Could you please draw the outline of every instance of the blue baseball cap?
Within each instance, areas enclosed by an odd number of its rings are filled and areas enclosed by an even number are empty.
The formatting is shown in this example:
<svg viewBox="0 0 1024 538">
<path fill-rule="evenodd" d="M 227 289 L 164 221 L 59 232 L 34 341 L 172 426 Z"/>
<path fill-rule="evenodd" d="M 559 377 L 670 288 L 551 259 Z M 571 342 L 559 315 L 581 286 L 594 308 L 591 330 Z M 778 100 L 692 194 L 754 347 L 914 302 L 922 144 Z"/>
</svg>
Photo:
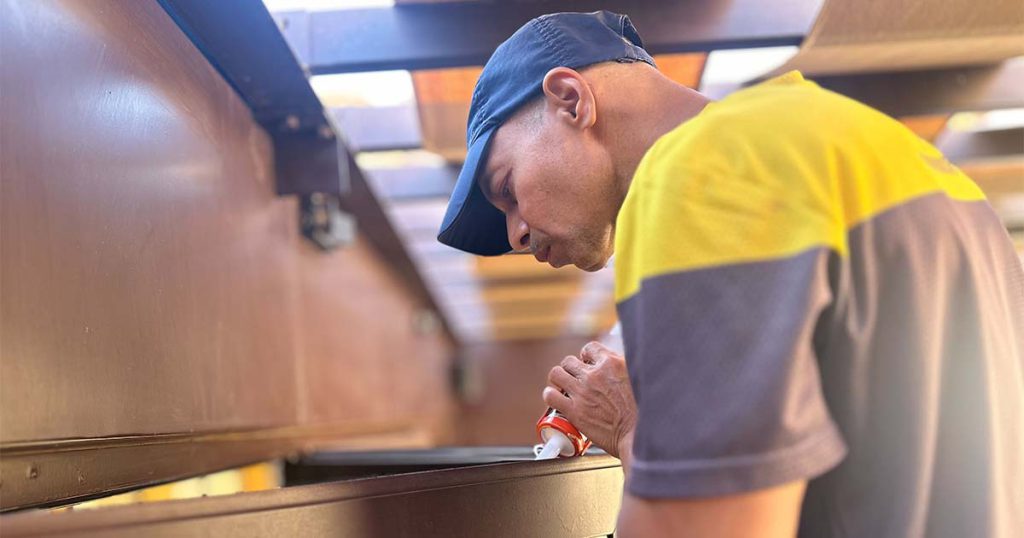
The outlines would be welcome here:
<svg viewBox="0 0 1024 538">
<path fill-rule="evenodd" d="M 578 69 L 606 61 L 656 63 L 643 48 L 642 40 L 627 16 L 605 11 L 591 13 L 558 13 L 541 16 L 528 22 L 497 48 L 486 64 L 475 86 L 470 109 L 467 131 L 467 155 L 447 208 L 438 236 L 439 242 L 467 252 L 487 256 L 504 254 L 512 250 L 507 237 L 505 215 L 487 200 L 480 188 L 478 178 L 485 168 L 490 144 L 497 129 L 522 106 L 542 95 L 542 81 L 549 70 L 559 67 Z"/>
</svg>

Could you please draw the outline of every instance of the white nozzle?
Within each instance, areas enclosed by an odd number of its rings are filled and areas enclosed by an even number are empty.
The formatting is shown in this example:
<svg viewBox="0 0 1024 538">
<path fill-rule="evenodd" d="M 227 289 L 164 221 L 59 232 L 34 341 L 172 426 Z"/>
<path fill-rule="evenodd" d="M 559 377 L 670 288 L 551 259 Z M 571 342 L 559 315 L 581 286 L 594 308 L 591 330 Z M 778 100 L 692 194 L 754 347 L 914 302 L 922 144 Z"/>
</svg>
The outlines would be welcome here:
<svg viewBox="0 0 1024 538">
<path fill-rule="evenodd" d="M 571 440 L 564 434 L 558 430 L 550 429 L 549 437 L 547 439 L 538 455 L 536 456 L 535 460 L 554 459 L 560 455 L 567 456 L 572 456 L 575 451 Z"/>
</svg>

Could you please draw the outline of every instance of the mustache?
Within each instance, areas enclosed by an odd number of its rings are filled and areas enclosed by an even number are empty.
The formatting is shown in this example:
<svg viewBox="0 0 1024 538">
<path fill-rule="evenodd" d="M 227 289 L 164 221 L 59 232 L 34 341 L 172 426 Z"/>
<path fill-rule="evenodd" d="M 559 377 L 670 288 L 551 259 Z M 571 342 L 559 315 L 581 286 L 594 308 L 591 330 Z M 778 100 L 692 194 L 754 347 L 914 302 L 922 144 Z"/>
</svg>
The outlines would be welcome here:
<svg viewBox="0 0 1024 538">
<path fill-rule="evenodd" d="M 526 249 L 508 251 L 505 255 L 533 255 L 541 250 L 545 245 L 540 243 L 539 241 L 531 241 L 529 247 Z"/>
</svg>

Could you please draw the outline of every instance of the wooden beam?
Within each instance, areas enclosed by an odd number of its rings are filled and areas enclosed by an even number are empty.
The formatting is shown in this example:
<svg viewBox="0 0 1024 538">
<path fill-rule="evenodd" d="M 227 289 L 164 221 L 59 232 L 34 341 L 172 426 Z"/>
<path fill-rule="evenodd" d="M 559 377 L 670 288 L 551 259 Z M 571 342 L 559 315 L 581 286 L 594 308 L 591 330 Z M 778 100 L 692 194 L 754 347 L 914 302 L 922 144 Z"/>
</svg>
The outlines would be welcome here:
<svg viewBox="0 0 1024 538">
<path fill-rule="evenodd" d="M 941 115 L 909 116 L 898 118 L 901 123 L 902 123 L 921 138 L 930 142 L 935 140 L 938 135 L 944 130 L 950 116 L 946 114 Z"/>
<path fill-rule="evenodd" d="M 823 87 L 837 92 L 867 104 L 892 116 L 942 114 L 961 111 L 979 111 L 1006 108 L 1016 108 L 1024 106 L 1024 94 L 1020 90 L 1024 85 L 1024 60 L 1010 60 L 997 65 L 966 67 L 933 70 L 815 77 L 815 81 Z"/>
<path fill-rule="evenodd" d="M 399 203 L 412 200 L 433 199 L 446 203 L 451 194 L 458 176 L 459 170 L 448 166 L 410 166 L 412 167 L 368 169 L 364 171 L 375 187 L 378 194 L 390 201 Z M 431 226 L 435 232 L 441 221 L 431 219 Z"/>
<path fill-rule="evenodd" d="M 683 54 L 662 54 L 654 57 L 659 71 L 671 80 L 688 87 L 695 89 L 699 87 L 702 76 L 707 60 L 708 53 L 685 53 Z"/>
<path fill-rule="evenodd" d="M 1014 196 L 1024 197 L 1024 156 L 1016 159 L 1003 161 L 970 162 L 959 165 L 962 171 L 974 180 L 982 189 L 991 201 Z"/>
<path fill-rule="evenodd" d="M 448 296 L 453 304 L 471 301 L 476 302 L 482 301 L 491 304 L 525 303 L 540 302 L 548 300 L 563 300 L 577 297 L 582 291 L 581 281 L 571 280 L 549 280 L 525 284 L 480 286 L 471 288 L 455 287 L 449 287 L 438 289 L 439 293 Z"/>
<path fill-rule="evenodd" d="M 949 132 L 942 136 L 938 143 L 938 147 L 950 161 L 957 163 L 985 160 L 1019 159 L 1024 157 L 1024 127 L 1007 129 L 972 132 Z"/>
<path fill-rule="evenodd" d="M 694 0 L 686 2 L 668 2 L 657 0 L 550 0 L 543 2 L 462 2 L 439 4 L 400 5 L 395 7 L 336 11 L 276 13 L 275 17 L 292 47 L 313 74 L 402 69 L 412 70 L 483 65 L 498 45 L 530 19 L 543 14 L 564 11 L 592 11 L 604 9 L 628 14 L 643 36 L 647 50 L 653 54 L 707 51 L 730 48 L 799 45 L 809 30 L 823 2 L 819 0 L 792 1 L 736 0 L 725 2 L 714 0 Z"/>
<path fill-rule="evenodd" d="M 374 107 L 359 107 L 331 108 L 330 112 L 341 135 L 353 152 L 403 150 L 420 148 L 423 142 L 416 108 L 412 104 L 402 106 Z"/>
<path fill-rule="evenodd" d="M 995 65 L 963 67 L 929 70 L 810 77 L 821 86 L 866 104 L 894 117 L 949 114 L 955 112 L 988 110 L 1024 107 L 1024 93 L 1018 89 L 1024 86 L 1024 59 L 1013 59 Z M 720 99 L 746 85 L 743 84 L 725 84 L 705 87 L 700 91 L 713 99 Z"/>
</svg>

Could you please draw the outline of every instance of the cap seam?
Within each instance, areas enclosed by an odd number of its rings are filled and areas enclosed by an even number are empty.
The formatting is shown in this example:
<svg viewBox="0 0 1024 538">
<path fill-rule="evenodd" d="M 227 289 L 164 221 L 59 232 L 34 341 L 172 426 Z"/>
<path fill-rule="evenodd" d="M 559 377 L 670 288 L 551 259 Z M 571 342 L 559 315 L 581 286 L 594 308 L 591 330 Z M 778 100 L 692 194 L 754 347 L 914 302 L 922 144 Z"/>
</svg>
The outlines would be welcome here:
<svg viewBox="0 0 1024 538">
<path fill-rule="evenodd" d="M 632 49 L 631 45 L 633 45 L 631 40 L 625 35 L 625 23 L 626 17 L 621 14 L 618 15 L 620 28 L 619 29 L 619 34 L 624 42 L 623 44 L 625 51 L 626 56 L 635 59 L 632 55 L 636 53 Z"/>
<path fill-rule="evenodd" d="M 559 66 L 571 67 L 568 65 L 567 52 L 564 47 L 560 42 L 558 38 L 558 34 L 550 26 L 548 19 L 544 19 L 538 22 L 538 28 L 542 29 L 541 34 L 547 44 L 555 50 L 557 57 Z"/>
</svg>

